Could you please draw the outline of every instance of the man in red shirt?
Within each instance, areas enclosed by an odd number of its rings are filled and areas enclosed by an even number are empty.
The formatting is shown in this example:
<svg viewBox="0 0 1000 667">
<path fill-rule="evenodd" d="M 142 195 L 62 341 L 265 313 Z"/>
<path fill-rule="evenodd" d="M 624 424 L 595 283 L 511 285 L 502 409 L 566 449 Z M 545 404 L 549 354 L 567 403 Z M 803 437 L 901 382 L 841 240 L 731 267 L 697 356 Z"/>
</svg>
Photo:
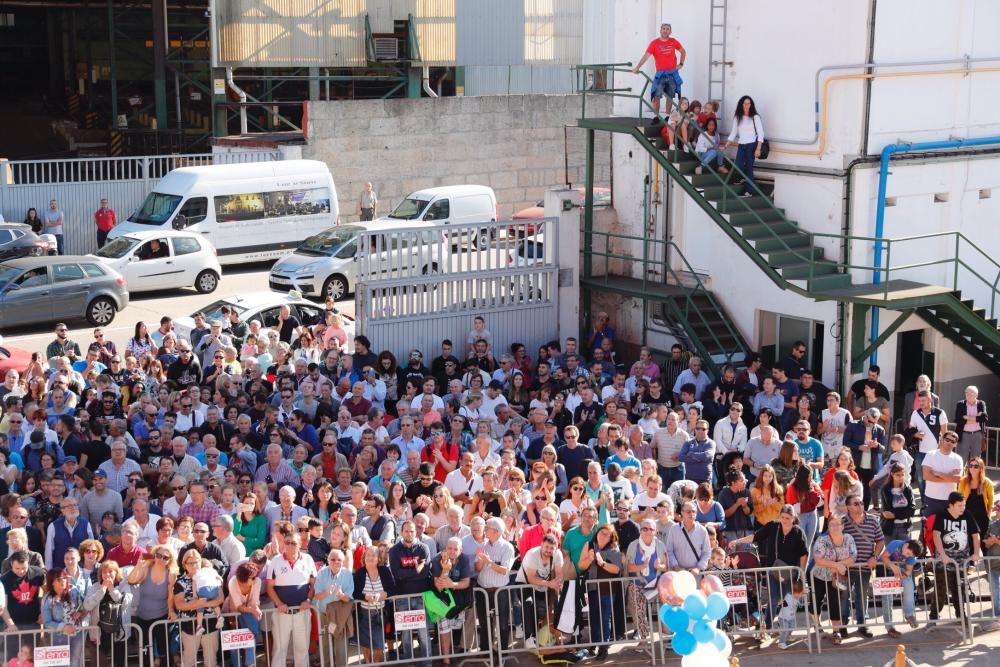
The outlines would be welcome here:
<svg viewBox="0 0 1000 667">
<path fill-rule="evenodd" d="M 442 422 L 436 421 L 430 427 L 430 438 L 421 453 L 421 462 L 430 463 L 434 468 L 434 477 L 437 482 L 443 483 L 448 473 L 456 469 L 459 458 L 459 453 L 457 447 L 444 439 L 445 428 Z"/>
<path fill-rule="evenodd" d="M 116 214 L 114 210 L 110 208 L 108 201 L 105 197 L 100 200 L 100 206 L 94 214 L 95 222 L 97 229 L 97 243 L 99 248 L 103 247 L 106 243 L 108 234 L 116 224 Z"/>
<path fill-rule="evenodd" d="M 659 120 L 660 97 L 665 94 L 671 100 L 680 93 L 680 88 L 682 81 L 679 75 L 679 70 L 684 64 L 686 57 L 686 52 L 680 42 L 671 36 L 671 24 L 663 23 L 660 27 L 660 36 L 650 42 L 645 52 L 632 71 L 637 74 L 649 57 L 653 55 L 656 73 L 651 87 L 650 94 L 654 110 L 657 114 L 654 123 Z M 678 51 L 680 55 L 680 62 L 676 61 Z M 670 111 L 669 103 L 666 112 Z"/>
</svg>

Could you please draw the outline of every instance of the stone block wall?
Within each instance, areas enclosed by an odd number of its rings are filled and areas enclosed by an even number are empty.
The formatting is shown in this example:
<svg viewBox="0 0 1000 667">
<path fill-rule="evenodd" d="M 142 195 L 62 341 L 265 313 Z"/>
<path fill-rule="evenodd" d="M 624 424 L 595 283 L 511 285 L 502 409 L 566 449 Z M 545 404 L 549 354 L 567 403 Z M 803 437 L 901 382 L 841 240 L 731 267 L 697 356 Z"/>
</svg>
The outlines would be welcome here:
<svg viewBox="0 0 1000 667">
<path fill-rule="evenodd" d="M 327 162 L 337 185 L 342 221 L 357 220 L 357 201 L 366 181 L 372 181 L 380 199 L 379 214 L 385 214 L 407 194 L 421 188 L 460 184 L 485 184 L 495 189 L 502 219 L 541 200 L 546 190 L 566 185 L 564 150 L 568 152 L 568 177 L 573 187 L 583 186 L 585 174 L 585 131 L 575 126 L 582 107 L 579 95 L 517 95 L 511 96 L 402 99 L 310 102 L 308 113 L 308 145 L 303 148 L 302 157 Z M 610 185 L 610 134 L 597 132 L 595 150 L 595 183 L 601 187 Z M 588 117 L 609 113 L 605 99 L 588 99 Z"/>
</svg>

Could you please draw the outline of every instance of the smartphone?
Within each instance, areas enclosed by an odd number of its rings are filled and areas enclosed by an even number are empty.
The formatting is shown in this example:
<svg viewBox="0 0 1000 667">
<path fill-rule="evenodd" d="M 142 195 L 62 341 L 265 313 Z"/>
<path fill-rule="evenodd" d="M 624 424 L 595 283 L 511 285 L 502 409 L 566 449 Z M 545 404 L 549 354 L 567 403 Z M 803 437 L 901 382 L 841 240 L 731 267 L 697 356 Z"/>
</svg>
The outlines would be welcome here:
<svg viewBox="0 0 1000 667">
<path fill-rule="evenodd" d="M 142 560 L 151 561 L 155 559 L 155 555 L 152 553 L 147 553 L 149 552 L 141 554 L 141 558 Z"/>
</svg>

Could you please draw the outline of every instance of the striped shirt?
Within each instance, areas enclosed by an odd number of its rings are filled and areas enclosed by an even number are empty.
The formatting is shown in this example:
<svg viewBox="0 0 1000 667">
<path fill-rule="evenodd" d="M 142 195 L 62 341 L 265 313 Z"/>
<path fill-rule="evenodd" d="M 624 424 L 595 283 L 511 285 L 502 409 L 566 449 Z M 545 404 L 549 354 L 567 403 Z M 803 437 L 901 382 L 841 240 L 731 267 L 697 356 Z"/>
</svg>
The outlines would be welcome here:
<svg viewBox="0 0 1000 667">
<path fill-rule="evenodd" d="M 278 554 L 269 561 L 266 577 L 274 582 L 275 592 L 280 600 L 288 607 L 296 607 L 308 599 L 312 580 L 316 577 L 315 561 L 305 553 L 299 553 L 293 563 L 289 562 L 283 554 Z"/>
<path fill-rule="evenodd" d="M 499 539 L 495 542 L 485 541 L 480 548 L 488 555 L 490 562 L 503 566 L 509 570 L 513 565 L 515 558 L 515 549 L 511 543 L 503 539 Z M 509 573 L 499 574 L 488 564 L 484 564 L 478 575 L 478 583 L 482 588 L 497 589 L 509 584 Z"/>
<path fill-rule="evenodd" d="M 874 516 L 866 513 L 861 523 L 857 523 L 848 515 L 844 517 L 844 531 L 852 537 L 855 543 L 857 552 L 856 562 L 860 564 L 868 559 L 880 555 L 875 550 L 876 545 L 884 540 L 878 519 Z"/>
<path fill-rule="evenodd" d="M 690 435 L 679 427 L 672 436 L 668 431 L 666 427 L 657 430 L 652 437 L 651 442 L 658 465 L 662 467 L 673 468 L 680 466 L 680 461 L 673 461 L 672 457 L 678 456 L 685 442 L 691 439 Z"/>
</svg>

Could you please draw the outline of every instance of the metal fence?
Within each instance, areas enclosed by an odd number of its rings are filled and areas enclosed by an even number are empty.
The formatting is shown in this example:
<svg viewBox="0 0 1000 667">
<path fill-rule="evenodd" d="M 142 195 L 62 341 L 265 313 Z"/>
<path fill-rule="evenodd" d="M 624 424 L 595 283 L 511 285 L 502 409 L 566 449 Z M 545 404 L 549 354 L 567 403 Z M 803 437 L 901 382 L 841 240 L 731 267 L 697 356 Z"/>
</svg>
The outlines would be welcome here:
<svg viewBox="0 0 1000 667">
<path fill-rule="evenodd" d="M 126 626 L 124 636 L 116 638 L 92 625 L 83 624 L 72 635 L 41 628 L 0 632 L 0 658 L 4 664 L 17 657 L 22 645 L 31 649 L 35 664 L 66 665 L 73 667 L 107 667 L 111 665 L 144 665 L 141 646 L 142 636 L 140 628 L 134 624 Z"/>
<path fill-rule="evenodd" d="M 0 212 L 7 221 L 19 222 L 24 220 L 30 208 L 36 208 L 40 216 L 48 209 L 50 200 L 56 199 L 58 208 L 65 213 L 64 240 L 68 254 L 86 254 L 97 250 L 95 225 L 93 216 L 102 198 L 107 198 L 121 222 L 140 205 L 159 179 L 174 169 L 183 167 L 281 160 L 279 151 L 250 151 L 213 154 L 165 155 L 133 157 L 11 161 L 0 159 Z"/>
</svg>

